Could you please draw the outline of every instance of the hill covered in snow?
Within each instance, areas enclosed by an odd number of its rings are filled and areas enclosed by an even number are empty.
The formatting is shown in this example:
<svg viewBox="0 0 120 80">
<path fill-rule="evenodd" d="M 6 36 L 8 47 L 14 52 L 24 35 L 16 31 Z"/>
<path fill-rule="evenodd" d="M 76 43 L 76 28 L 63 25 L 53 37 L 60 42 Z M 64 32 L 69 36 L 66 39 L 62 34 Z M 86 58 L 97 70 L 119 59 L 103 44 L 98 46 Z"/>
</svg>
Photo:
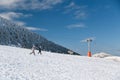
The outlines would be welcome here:
<svg viewBox="0 0 120 80">
<path fill-rule="evenodd" d="M 9 45 L 27 48 L 31 48 L 33 44 L 37 46 L 42 46 L 42 50 L 50 51 L 55 52 L 61 53 L 68 54 L 68 50 L 70 50 L 66 48 L 54 43 L 55 42 L 52 42 L 48 40 L 40 35 L 30 31 L 25 28 L 26 27 L 20 26 L 12 22 L 1 17 L 0 18 L 0 44 L 5 45 Z M 74 52 L 73 54 L 75 54 L 79 55 L 79 54 Z"/>
<path fill-rule="evenodd" d="M 113 56 L 109 54 L 104 52 L 99 52 L 101 53 L 97 53 L 92 56 L 94 57 L 103 58 Z"/>
<path fill-rule="evenodd" d="M 110 60 L 119 61 L 120 63 L 120 57 L 118 56 L 114 56 L 110 54 L 103 52 L 99 52 L 101 53 L 97 53 L 92 56 L 92 57 L 103 58 Z"/>
<path fill-rule="evenodd" d="M 28 54 L 32 51 L 30 49 L 20 48 L 5 46 L 1 46 L 0 44 L 0 80 L 119 80 L 120 78 L 120 62 L 113 61 L 111 60 L 107 60 L 104 58 L 96 58 L 92 57 L 90 58 L 83 56 L 76 56 L 64 54 L 59 54 L 43 51 L 41 52 L 43 53 L 42 55 L 38 55 L 37 52 L 38 52 L 36 49 L 36 56 Z M 52 54 L 49 54 L 50 53 Z"/>
</svg>

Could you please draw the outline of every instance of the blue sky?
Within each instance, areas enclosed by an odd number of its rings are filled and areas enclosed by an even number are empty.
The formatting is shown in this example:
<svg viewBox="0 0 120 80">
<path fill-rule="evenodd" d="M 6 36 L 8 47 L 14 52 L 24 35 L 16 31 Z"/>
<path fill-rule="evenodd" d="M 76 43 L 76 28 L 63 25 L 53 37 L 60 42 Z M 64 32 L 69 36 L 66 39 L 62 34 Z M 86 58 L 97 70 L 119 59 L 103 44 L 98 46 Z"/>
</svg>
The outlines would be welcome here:
<svg viewBox="0 0 120 80">
<path fill-rule="evenodd" d="M 94 38 L 94 40 L 92 43 L 92 53 L 101 52 L 107 52 L 116 55 L 120 55 L 120 47 L 119 43 L 120 39 L 119 35 L 120 31 L 120 1 L 118 0 L 0 0 L 0 16 L 1 16 L 16 23 L 20 25 L 25 26 L 30 30 L 42 35 L 43 36 L 52 41 L 56 43 L 71 49 L 80 53 L 81 54 L 86 55 L 87 51 L 87 43 L 80 42 L 83 40 L 89 38 Z"/>
</svg>

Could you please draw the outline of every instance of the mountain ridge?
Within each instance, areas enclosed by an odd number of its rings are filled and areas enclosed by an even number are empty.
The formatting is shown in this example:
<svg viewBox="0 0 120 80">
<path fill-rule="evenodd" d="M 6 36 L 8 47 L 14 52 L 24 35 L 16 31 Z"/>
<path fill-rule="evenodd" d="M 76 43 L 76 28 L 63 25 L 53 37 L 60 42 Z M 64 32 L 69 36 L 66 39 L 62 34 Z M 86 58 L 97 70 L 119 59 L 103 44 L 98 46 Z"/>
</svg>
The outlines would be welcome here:
<svg viewBox="0 0 120 80">
<path fill-rule="evenodd" d="M 12 45 L 20 47 L 29 48 L 31 48 L 33 44 L 37 46 L 41 45 L 42 46 L 42 50 L 43 50 L 54 52 L 61 53 L 70 54 L 67 52 L 71 49 L 68 49 L 57 44 L 53 42 L 48 40 L 42 36 L 36 33 L 29 30 L 24 27 L 14 23 L 13 22 L 8 20 L 1 17 L 0 18 L 0 44 L 3 45 Z M 72 54 L 78 55 L 79 55 L 79 54 L 75 52 Z"/>
</svg>

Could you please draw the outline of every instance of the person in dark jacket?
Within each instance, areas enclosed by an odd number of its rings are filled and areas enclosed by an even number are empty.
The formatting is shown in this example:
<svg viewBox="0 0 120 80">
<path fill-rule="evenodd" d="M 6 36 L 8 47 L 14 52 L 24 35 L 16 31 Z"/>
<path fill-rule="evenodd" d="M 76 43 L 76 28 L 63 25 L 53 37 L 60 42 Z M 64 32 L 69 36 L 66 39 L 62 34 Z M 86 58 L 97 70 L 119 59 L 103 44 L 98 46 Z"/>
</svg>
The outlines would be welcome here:
<svg viewBox="0 0 120 80">
<path fill-rule="evenodd" d="M 41 51 L 41 46 L 38 46 L 38 52 L 39 50 L 38 54 L 42 54 Z"/>
</svg>

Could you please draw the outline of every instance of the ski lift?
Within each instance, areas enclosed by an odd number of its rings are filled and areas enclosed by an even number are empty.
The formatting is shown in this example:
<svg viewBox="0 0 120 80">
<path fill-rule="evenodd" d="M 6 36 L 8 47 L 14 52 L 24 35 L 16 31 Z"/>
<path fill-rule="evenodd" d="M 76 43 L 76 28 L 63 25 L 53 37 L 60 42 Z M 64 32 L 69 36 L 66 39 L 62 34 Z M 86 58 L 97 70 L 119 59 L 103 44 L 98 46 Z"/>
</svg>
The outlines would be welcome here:
<svg viewBox="0 0 120 80">
<path fill-rule="evenodd" d="M 95 39 L 93 38 L 88 38 L 86 39 L 81 41 L 83 42 L 87 42 L 88 44 L 88 55 L 87 53 L 88 57 L 91 57 L 92 56 L 91 49 L 91 42 Z"/>
</svg>

